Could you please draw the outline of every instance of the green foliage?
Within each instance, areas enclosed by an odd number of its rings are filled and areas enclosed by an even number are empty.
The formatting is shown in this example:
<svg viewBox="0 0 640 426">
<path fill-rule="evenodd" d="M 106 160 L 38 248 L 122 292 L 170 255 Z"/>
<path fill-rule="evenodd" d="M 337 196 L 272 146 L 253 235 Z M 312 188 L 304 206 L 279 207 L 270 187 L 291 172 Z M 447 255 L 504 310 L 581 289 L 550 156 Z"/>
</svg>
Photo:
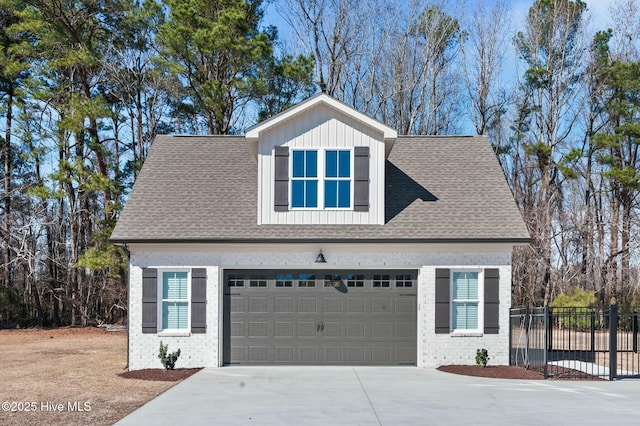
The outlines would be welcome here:
<svg viewBox="0 0 640 426">
<path fill-rule="evenodd" d="M 477 349 L 475 359 L 476 365 L 477 365 L 483 368 L 486 367 L 487 364 L 490 358 L 489 358 L 487 349 L 482 348 L 484 349 Z"/>
<path fill-rule="evenodd" d="M 253 79 L 252 84 L 260 105 L 258 119 L 262 121 L 290 107 L 302 98 L 310 96 L 315 90 L 313 79 L 314 60 L 312 55 L 306 56 L 300 55 L 295 58 L 286 54 L 281 60 L 274 57 L 269 59 L 260 78 Z"/>
<path fill-rule="evenodd" d="M 160 347 L 158 357 L 161 361 L 162 364 L 166 370 L 174 370 L 176 362 L 179 357 L 181 353 L 180 349 L 172 353 L 168 353 L 168 345 L 163 345 L 161 340 Z"/>
<path fill-rule="evenodd" d="M 253 98 L 253 83 L 262 77 L 262 64 L 269 63 L 273 55 L 274 32 L 261 31 L 258 25 L 263 16 L 262 1 L 225 0 L 213 2 L 201 0 L 164 0 L 165 5 L 169 7 L 169 14 L 167 20 L 161 28 L 158 37 L 167 68 L 187 82 L 187 92 L 189 100 L 206 119 L 210 133 L 223 134 L 232 131 L 232 121 L 237 114 L 236 107 Z"/>
<path fill-rule="evenodd" d="M 581 289 L 577 287 L 571 287 L 566 292 L 557 296 L 549 305 L 558 316 L 558 325 L 562 327 L 569 327 L 581 329 L 589 329 L 591 326 L 591 318 L 589 314 L 596 311 L 595 306 L 597 302 L 596 295 L 592 292 Z"/>
<path fill-rule="evenodd" d="M 596 302 L 596 298 L 593 292 L 588 291 L 575 287 L 571 287 L 566 292 L 559 295 L 549 304 L 552 307 L 569 307 L 573 308 L 578 307 L 590 307 L 594 306 Z"/>
</svg>

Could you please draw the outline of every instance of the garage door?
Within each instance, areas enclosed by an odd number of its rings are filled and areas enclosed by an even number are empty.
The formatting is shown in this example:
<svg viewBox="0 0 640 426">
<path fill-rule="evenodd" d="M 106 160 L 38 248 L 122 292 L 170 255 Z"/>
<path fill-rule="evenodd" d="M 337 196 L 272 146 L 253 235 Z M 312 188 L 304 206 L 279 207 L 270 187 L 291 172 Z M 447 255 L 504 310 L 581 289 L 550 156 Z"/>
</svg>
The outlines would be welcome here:
<svg viewBox="0 0 640 426">
<path fill-rule="evenodd" d="M 224 347 L 223 358 L 225 364 L 257 364 L 412 365 L 416 364 L 416 286 L 417 271 L 226 271 L 224 278 Z"/>
</svg>

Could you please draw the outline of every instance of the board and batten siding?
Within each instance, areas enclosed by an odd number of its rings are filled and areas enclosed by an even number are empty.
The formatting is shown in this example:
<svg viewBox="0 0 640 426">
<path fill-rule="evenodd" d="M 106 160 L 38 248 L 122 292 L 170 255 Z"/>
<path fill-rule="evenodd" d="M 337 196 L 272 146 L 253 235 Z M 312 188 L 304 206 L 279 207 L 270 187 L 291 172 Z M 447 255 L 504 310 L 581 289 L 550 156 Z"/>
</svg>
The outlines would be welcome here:
<svg viewBox="0 0 640 426">
<path fill-rule="evenodd" d="M 259 189 L 258 194 L 258 224 L 384 224 L 384 199 L 385 145 L 382 133 L 359 122 L 326 105 L 320 104 L 266 131 L 260 135 L 258 154 Z M 369 201 L 369 211 L 361 212 L 351 210 L 325 210 L 321 208 L 312 210 L 297 209 L 285 211 L 274 211 L 274 184 L 275 180 L 274 167 L 274 150 L 275 146 L 285 146 L 291 149 L 353 148 L 357 146 L 369 146 L 370 164 Z"/>
</svg>

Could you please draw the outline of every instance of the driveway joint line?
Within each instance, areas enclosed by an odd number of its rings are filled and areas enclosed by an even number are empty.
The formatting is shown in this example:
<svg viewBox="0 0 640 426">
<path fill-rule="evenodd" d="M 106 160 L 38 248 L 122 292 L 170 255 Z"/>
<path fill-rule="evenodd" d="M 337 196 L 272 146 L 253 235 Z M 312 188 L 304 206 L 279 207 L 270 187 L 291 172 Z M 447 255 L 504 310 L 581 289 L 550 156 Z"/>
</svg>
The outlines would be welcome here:
<svg viewBox="0 0 640 426">
<path fill-rule="evenodd" d="M 382 424 L 374 406 L 373 405 L 371 399 L 370 399 L 368 394 L 354 366 L 352 369 L 368 401 L 377 420 L 379 425 L 382 426 Z"/>
</svg>

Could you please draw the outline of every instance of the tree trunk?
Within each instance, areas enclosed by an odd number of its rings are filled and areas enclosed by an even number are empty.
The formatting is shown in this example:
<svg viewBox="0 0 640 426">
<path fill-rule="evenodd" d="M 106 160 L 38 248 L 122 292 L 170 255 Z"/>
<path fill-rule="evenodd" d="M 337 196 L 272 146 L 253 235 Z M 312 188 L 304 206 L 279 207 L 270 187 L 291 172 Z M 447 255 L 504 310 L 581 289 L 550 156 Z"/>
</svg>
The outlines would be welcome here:
<svg viewBox="0 0 640 426">
<path fill-rule="evenodd" d="M 11 235 L 12 185 L 13 163 L 13 155 L 11 143 L 12 119 L 13 97 L 13 88 L 11 83 L 7 91 L 4 151 L 4 180 L 3 184 L 4 196 L 3 234 L 5 235 L 5 246 L 3 252 L 3 277 L 4 285 L 9 289 L 12 285 L 12 272 Z"/>
</svg>

